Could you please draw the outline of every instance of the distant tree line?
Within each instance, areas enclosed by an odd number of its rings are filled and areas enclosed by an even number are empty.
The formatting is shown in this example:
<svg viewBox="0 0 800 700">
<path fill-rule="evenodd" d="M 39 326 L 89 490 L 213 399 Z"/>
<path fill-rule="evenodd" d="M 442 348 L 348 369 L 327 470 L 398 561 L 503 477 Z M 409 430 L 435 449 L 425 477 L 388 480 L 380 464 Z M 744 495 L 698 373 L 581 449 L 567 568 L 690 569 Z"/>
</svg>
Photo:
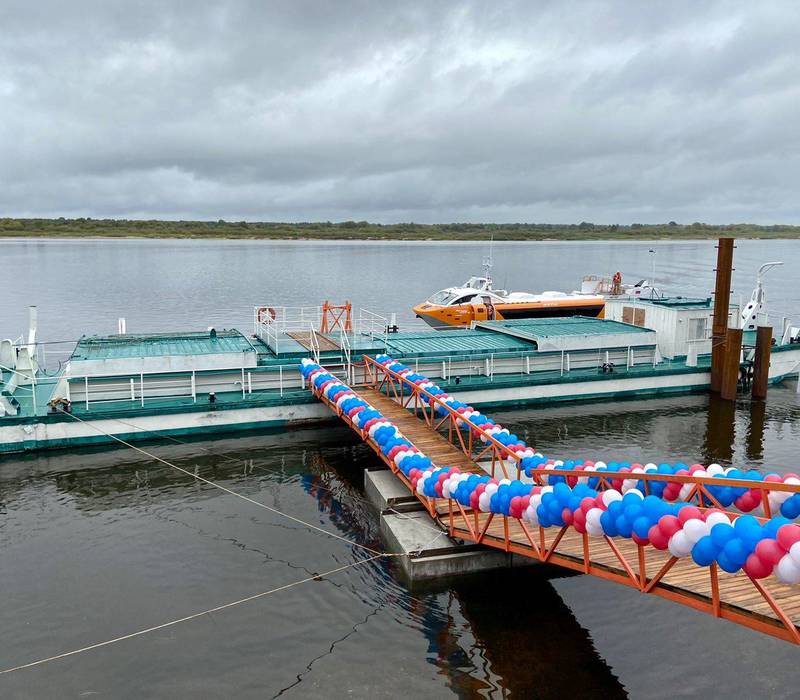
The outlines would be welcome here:
<svg viewBox="0 0 800 700">
<path fill-rule="evenodd" d="M 600 224 L 583 221 L 577 224 L 479 223 L 420 224 L 412 222 L 382 225 L 362 221 L 282 223 L 278 222 L 184 221 L 79 218 L 69 219 L 63 217 L 54 219 L 0 218 L 0 237 L 143 237 L 166 238 L 341 239 L 432 239 L 485 240 L 492 237 L 496 240 L 669 239 L 713 238 L 723 236 L 743 238 L 800 238 L 800 226 L 739 224 L 722 225 L 701 223 L 681 224 L 673 221 L 663 224 Z"/>
</svg>

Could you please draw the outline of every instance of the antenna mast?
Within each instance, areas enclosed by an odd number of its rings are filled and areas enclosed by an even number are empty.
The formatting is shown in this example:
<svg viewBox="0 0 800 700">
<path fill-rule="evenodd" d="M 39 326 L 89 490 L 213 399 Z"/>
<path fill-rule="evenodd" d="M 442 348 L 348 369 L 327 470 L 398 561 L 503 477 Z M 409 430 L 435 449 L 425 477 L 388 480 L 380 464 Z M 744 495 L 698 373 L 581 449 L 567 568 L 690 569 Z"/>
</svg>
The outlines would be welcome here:
<svg viewBox="0 0 800 700">
<path fill-rule="evenodd" d="M 482 261 L 482 267 L 484 274 L 484 276 L 487 280 L 487 286 L 490 290 L 492 283 L 491 274 L 491 270 L 493 266 L 493 235 L 490 239 L 489 255 L 484 257 Z"/>
</svg>

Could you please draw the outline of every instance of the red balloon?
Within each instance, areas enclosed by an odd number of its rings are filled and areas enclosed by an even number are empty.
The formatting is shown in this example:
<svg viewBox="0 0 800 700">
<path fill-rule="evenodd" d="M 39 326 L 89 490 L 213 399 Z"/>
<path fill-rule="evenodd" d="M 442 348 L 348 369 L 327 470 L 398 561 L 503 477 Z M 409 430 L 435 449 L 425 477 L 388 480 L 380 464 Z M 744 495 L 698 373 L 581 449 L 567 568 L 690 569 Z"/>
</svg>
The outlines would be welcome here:
<svg viewBox="0 0 800 700">
<path fill-rule="evenodd" d="M 764 482 L 782 483 L 783 479 L 779 475 L 775 474 L 767 474 L 764 478 Z"/>
<path fill-rule="evenodd" d="M 754 495 L 754 490 L 750 490 L 735 500 L 735 504 L 738 509 L 744 512 L 749 512 L 755 509 L 760 504 L 761 500 L 760 495 Z"/>
<path fill-rule="evenodd" d="M 649 539 L 640 537 L 634 532 L 632 532 L 631 537 L 634 542 L 641 545 L 646 545 L 650 543 Z"/>
<path fill-rule="evenodd" d="M 692 506 L 684 507 L 679 511 L 678 518 L 681 524 L 685 523 L 689 519 L 702 519 L 702 512 L 699 508 Z"/>
<path fill-rule="evenodd" d="M 521 496 L 521 509 L 524 510 L 529 506 L 531 495 Z"/>
<path fill-rule="evenodd" d="M 723 511 L 717 508 L 709 508 L 703 512 L 703 520 L 707 520 L 709 516 L 713 513 L 723 513 Z"/>
<path fill-rule="evenodd" d="M 800 526 L 793 524 L 784 524 L 777 532 L 777 540 L 781 547 L 786 551 L 788 551 L 794 543 L 800 541 Z"/>
<path fill-rule="evenodd" d="M 571 525 L 573 522 L 573 515 L 572 511 L 565 507 L 562 511 L 562 519 L 566 525 Z"/>
<path fill-rule="evenodd" d="M 664 515 L 659 519 L 658 524 L 659 529 L 666 538 L 670 537 L 678 531 L 682 529 L 682 523 L 676 516 L 670 515 Z"/>
<path fill-rule="evenodd" d="M 765 565 L 773 568 L 781 559 L 785 551 L 776 540 L 768 539 L 764 539 L 757 544 L 754 552 Z"/>
<path fill-rule="evenodd" d="M 765 578 L 771 574 L 774 567 L 768 565 L 764 562 L 754 553 L 751 553 L 748 557 L 743 567 L 743 569 L 747 575 L 754 579 L 760 579 Z"/>
<path fill-rule="evenodd" d="M 473 491 L 470 495 L 470 507 L 474 510 L 478 510 L 479 504 L 479 496 L 477 492 Z"/>
<path fill-rule="evenodd" d="M 655 548 L 663 551 L 667 549 L 669 538 L 663 535 L 657 523 L 650 528 L 648 534 L 648 538 L 650 542 Z"/>
<path fill-rule="evenodd" d="M 673 483 L 668 483 L 662 493 L 663 498 L 668 501 L 673 501 L 677 499 L 680 493 L 681 485 Z"/>
<path fill-rule="evenodd" d="M 582 533 L 586 532 L 586 516 L 584 511 L 579 510 L 574 513 L 573 520 L 573 525 L 578 532 Z"/>
<path fill-rule="evenodd" d="M 584 514 L 588 512 L 592 508 L 596 507 L 595 499 L 587 496 L 583 498 L 580 504 L 580 509 Z"/>
</svg>

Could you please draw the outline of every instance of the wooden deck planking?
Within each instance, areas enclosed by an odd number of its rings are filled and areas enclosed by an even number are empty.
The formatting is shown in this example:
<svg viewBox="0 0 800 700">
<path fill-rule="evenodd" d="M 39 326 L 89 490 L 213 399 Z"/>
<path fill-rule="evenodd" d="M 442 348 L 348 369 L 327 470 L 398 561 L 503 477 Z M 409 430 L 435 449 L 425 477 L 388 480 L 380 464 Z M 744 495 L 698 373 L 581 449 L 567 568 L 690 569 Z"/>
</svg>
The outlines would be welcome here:
<svg viewBox="0 0 800 700">
<path fill-rule="evenodd" d="M 294 340 L 308 350 L 314 350 L 310 331 L 295 331 L 293 332 L 287 332 L 286 335 Z M 318 333 L 315 334 L 320 351 L 336 351 L 341 349 L 339 345 L 326 336 Z"/>
</svg>

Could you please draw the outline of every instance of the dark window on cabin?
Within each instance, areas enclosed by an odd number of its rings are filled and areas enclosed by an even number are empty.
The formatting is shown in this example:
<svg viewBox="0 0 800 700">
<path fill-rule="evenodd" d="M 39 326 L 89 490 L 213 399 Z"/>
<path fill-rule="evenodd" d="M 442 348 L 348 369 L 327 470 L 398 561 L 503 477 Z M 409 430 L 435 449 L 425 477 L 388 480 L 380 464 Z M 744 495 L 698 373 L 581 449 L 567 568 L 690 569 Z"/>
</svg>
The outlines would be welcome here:
<svg viewBox="0 0 800 700">
<path fill-rule="evenodd" d="M 571 307 L 567 306 L 544 308 L 515 309 L 510 305 L 499 308 L 499 311 L 504 319 L 531 318 L 549 318 L 579 316 L 596 317 L 603 311 L 604 305 L 592 306 L 583 306 Z"/>
</svg>

